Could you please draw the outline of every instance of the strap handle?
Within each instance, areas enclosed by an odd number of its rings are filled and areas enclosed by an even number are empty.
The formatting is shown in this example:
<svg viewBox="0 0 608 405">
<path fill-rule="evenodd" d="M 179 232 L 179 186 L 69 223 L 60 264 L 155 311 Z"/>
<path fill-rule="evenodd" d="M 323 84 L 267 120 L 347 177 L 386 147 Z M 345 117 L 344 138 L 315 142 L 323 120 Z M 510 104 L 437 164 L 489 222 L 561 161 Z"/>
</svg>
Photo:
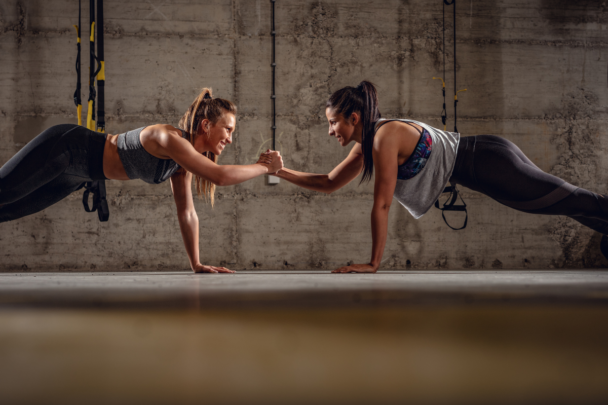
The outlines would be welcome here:
<svg viewBox="0 0 608 405">
<path fill-rule="evenodd" d="M 456 183 L 451 182 L 451 186 L 445 187 L 443 191 L 445 193 L 449 192 L 451 194 L 441 208 L 439 205 L 439 199 L 435 203 L 435 208 L 442 210 L 442 217 L 447 226 L 453 230 L 460 230 L 465 229 L 468 223 L 468 216 L 467 205 L 460 195 L 460 200 L 462 201 L 462 205 L 455 205 L 456 202 L 459 196 L 459 192 L 456 187 Z M 466 215 L 463 226 L 459 228 L 452 227 L 448 222 L 445 216 L 445 211 L 464 211 Z"/>
<path fill-rule="evenodd" d="M 86 212 L 92 212 L 97 211 L 100 222 L 106 222 L 109 218 L 109 210 L 106 198 L 105 185 L 105 181 L 95 181 L 85 183 L 85 190 L 83 194 L 83 205 Z M 89 206 L 89 197 L 92 193 L 93 196 L 92 207 Z"/>
</svg>

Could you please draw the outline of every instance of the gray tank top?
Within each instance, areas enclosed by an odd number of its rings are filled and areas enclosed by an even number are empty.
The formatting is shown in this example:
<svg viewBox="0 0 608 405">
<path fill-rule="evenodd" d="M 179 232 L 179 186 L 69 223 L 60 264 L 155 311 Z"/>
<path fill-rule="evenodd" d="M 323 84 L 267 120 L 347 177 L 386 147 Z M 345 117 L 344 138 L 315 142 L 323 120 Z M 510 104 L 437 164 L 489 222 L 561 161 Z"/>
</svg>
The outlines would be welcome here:
<svg viewBox="0 0 608 405">
<path fill-rule="evenodd" d="M 140 133 L 146 127 L 143 127 L 117 135 L 117 143 L 118 153 L 127 175 L 131 179 L 140 179 L 147 183 L 154 184 L 158 184 L 163 182 L 170 178 L 180 167 L 176 162 L 171 159 L 161 159 L 154 156 L 147 152 L 143 147 L 140 140 Z M 187 138 L 187 133 L 182 130 L 182 137 Z"/>
<path fill-rule="evenodd" d="M 398 179 L 394 194 L 394 198 L 398 201 L 417 219 L 423 216 L 433 205 L 443 191 L 451 176 L 455 163 L 457 150 L 460 139 L 460 134 L 439 130 L 421 122 L 407 119 L 380 119 L 376 124 L 377 129 L 379 123 L 390 121 L 401 121 L 414 123 L 427 130 L 432 139 L 432 151 L 423 169 L 412 178 L 405 180 Z"/>
</svg>

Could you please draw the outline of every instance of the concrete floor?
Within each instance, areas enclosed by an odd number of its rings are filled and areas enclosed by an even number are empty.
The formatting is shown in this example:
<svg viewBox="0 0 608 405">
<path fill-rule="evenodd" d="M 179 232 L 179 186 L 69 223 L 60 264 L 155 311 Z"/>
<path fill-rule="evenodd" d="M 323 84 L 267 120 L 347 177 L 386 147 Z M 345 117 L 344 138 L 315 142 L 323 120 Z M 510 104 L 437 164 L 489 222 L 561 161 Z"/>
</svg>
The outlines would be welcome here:
<svg viewBox="0 0 608 405">
<path fill-rule="evenodd" d="M 502 271 L 390 271 L 373 274 L 351 274 L 341 275 L 317 271 L 242 271 L 235 274 L 194 274 L 190 272 L 84 273 L 0 273 L 0 306 L 51 307 L 71 307 L 159 308 L 260 307 L 283 305 L 295 306 L 358 305 L 500 303 L 561 303 L 608 304 L 608 271 Z"/>
<path fill-rule="evenodd" d="M 242 272 L 232 275 L 196 275 L 189 273 L 0 273 L 0 403 L 146 403 L 289 404 L 326 403 L 474 403 L 606 403 L 608 399 L 608 271 L 390 272 L 368 275 L 343 275 L 304 271 L 296 272 Z"/>
</svg>

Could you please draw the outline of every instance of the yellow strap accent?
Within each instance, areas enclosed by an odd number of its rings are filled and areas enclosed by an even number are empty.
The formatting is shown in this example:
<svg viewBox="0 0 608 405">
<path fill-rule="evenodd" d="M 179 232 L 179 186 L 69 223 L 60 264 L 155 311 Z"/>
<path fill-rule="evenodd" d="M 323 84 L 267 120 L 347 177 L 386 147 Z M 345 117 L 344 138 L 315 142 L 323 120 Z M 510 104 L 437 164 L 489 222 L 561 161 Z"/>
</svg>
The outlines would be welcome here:
<svg viewBox="0 0 608 405">
<path fill-rule="evenodd" d="M 100 61 L 100 70 L 97 76 L 97 80 L 104 80 L 105 82 L 105 63 L 104 61 Z"/>
<path fill-rule="evenodd" d="M 455 95 L 454 100 L 457 101 L 458 99 L 457 93 L 465 91 L 467 91 L 467 89 L 462 89 L 464 90 L 458 90 Z"/>
<path fill-rule="evenodd" d="M 80 35 L 79 28 L 77 25 L 73 25 L 74 29 L 75 28 L 77 32 L 77 38 L 78 38 L 77 42 L 80 43 L 81 41 Z"/>
<path fill-rule="evenodd" d="M 438 77 L 433 77 L 433 80 L 438 79 L 442 81 L 443 88 L 445 88 L 446 87 L 445 82 L 443 79 L 444 78 Z"/>
<path fill-rule="evenodd" d="M 444 125 L 444 131 L 447 131 L 447 125 Z"/>
<path fill-rule="evenodd" d="M 78 125 L 81 126 L 82 124 L 81 111 L 82 113 L 82 106 L 80 103 L 77 107 L 77 111 Z"/>
<path fill-rule="evenodd" d="M 93 101 L 91 100 L 88 101 L 87 121 L 87 128 L 94 131 L 95 129 L 95 122 L 92 118 L 93 108 Z"/>
<path fill-rule="evenodd" d="M 94 42 L 94 36 L 95 32 L 94 30 L 95 22 L 92 22 L 91 25 L 90 42 Z"/>
</svg>

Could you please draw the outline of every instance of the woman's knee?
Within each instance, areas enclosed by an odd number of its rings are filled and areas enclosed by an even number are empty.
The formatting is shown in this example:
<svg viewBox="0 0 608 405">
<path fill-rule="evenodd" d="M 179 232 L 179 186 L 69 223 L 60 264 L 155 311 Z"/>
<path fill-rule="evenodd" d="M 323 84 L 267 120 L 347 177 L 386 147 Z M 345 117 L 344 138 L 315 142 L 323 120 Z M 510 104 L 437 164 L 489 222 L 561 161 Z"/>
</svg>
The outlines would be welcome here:
<svg viewBox="0 0 608 405">
<path fill-rule="evenodd" d="M 600 219 L 604 221 L 608 220 L 608 198 L 605 196 L 597 194 L 581 188 L 578 188 L 567 197 L 555 205 L 559 207 L 564 214 L 562 215 L 575 216 Z"/>
</svg>

